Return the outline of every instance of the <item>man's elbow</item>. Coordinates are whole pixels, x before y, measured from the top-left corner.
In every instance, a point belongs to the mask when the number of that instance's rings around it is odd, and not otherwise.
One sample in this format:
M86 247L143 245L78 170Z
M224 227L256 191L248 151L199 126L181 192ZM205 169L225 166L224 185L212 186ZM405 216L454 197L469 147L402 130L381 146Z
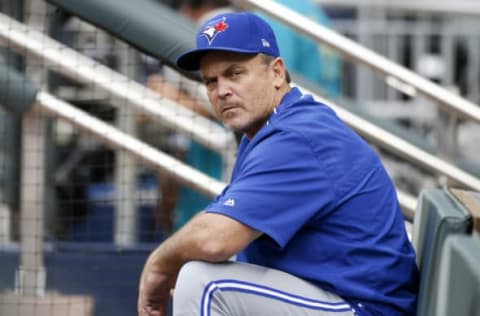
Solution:
M189 249L193 251L198 250L199 254L195 255L196 259L213 262L218 262L225 261L245 248L251 242L261 234L259 232L235 220L225 216L217 214L204 213L192 219L182 232L182 236L186 236L189 241L190 245Z
M199 242L198 246L201 252L204 257L205 261L216 262L220 262L225 261L237 253L239 250L236 249L222 240L217 240L212 238L205 240Z

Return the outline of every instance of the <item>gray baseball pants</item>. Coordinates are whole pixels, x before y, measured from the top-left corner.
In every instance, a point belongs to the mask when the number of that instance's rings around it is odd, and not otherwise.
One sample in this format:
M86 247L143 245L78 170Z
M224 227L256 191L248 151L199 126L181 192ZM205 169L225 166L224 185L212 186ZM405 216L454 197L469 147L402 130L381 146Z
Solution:
M351 306L340 297L330 292L325 291L306 281L284 272L256 265L235 262L211 263L193 261L184 265L180 271L173 297L173 316L180 316L301 316L327 316L351 316L356 314Z

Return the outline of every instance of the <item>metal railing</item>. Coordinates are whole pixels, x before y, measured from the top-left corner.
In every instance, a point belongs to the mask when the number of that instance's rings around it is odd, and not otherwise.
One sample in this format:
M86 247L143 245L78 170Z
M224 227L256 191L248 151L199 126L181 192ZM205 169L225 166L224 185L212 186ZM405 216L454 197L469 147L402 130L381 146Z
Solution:
M302 90L312 95L317 100L329 105L343 120L348 121L350 126L355 129L367 138L374 141L387 140L396 144L395 147L398 151L402 152L403 146L411 147L415 150L419 150L422 158L419 162L421 162L429 158L427 153L420 150L396 136L380 128L360 117L355 115L325 99L321 96L301 86ZM397 188L397 196L403 212L404 217L408 220L412 222L417 204L416 197L412 196L412 195ZM452 166L446 163L447 167L451 168ZM477 185L480 185L479 181Z
M113 148L123 150L139 160L156 169L164 170L174 175L181 181L195 188L208 196L213 197L219 194L227 184L210 177L161 151L110 125L44 91L39 91L36 96L34 105L23 117L24 138L22 144L24 154L22 158L22 208L20 225L21 235L21 263L16 274L16 291L20 294L39 296L45 295L46 285L46 273L43 254L44 244L44 231L43 227L44 211L42 206L44 199L44 181L43 172L45 168L43 132L45 120L43 114L65 120L82 130L90 133Z
M392 152L397 154L430 170L443 175L457 182L475 190L480 191L480 180L452 164L441 159L413 145L401 138L377 126L365 119L339 106L304 88L301 89L311 94L318 100L330 106L338 115L338 116L361 135L375 144L388 149ZM416 206L416 198L410 194L397 189L397 193L405 218L409 220L413 220L413 216Z
M112 106L123 107L133 106L139 113L145 113L158 122L179 131L187 134L200 143L222 154L227 162L231 163L235 146L235 139L233 133L220 126L216 123L203 117L184 107L178 105L172 100L165 98L141 84L130 79L56 41L44 34L3 14L0 14L0 39L6 42L7 46L20 49L21 52L27 51L29 55L35 56L52 69L76 81L86 84L115 97L118 102L112 102Z
M65 120L85 131L90 132L99 139L116 149L124 150L139 160L144 162L149 165L159 169L165 170L174 175L184 183L186 183L209 196L213 197L219 194L226 184L211 177L210 177L161 151L110 125L86 113L50 94L41 90L37 95L36 100L36 107L37 109L55 117Z
M101 88L141 110L149 113L163 123L189 133L200 142L212 148L220 151L231 144L232 139L222 131L217 133L218 127L199 117L195 119L195 130L191 119L194 114L187 110L179 107L168 100L162 99L150 90L58 43L46 36L4 15L0 15L0 37L12 46L25 50L43 60L52 68L72 78ZM327 44L340 52L350 59L371 67L392 83L410 89L412 94L418 92L439 102L443 107L460 115L480 122L480 110L473 104L402 67L397 65L359 45L270 0L261 1L243 0L236 2L253 6L294 27L319 41ZM480 190L480 181L457 167L421 150L390 133L327 101L343 120L364 136L378 144L406 158L475 190ZM400 192L402 206L412 210L414 198L408 194Z
M111 105L123 109L133 109L139 114L143 113L158 123L185 134L207 147L222 154L225 178L229 175L235 155L236 147L236 141L232 132L209 120L185 108L123 75L61 44L34 28L19 22L3 14L0 14L0 41L8 46L29 57L34 57L35 63L45 65L75 81L83 83L97 92L103 92L112 98ZM168 167L168 163L177 160L168 160L169 156L144 145L136 139L130 136L131 141L125 141L120 147L113 146L131 152L133 147L148 154L140 160L159 165L189 186L212 197L220 192L218 184L213 183L202 173L193 168L183 169L183 164L173 163L172 167ZM119 213L115 222L118 233L115 239L119 244L129 244L133 242L135 226L131 220L135 209L124 203L131 200L125 195L132 192L122 192L124 198L120 200L123 204L117 206L121 213L124 208L128 211L127 215ZM103 135L104 132L116 134L110 129L102 128L95 134L112 145L108 140L111 135ZM92 123L83 125L83 129L101 125ZM81 127L83 122L71 122ZM44 84L45 80L39 79L37 83ZM68 115L67 120L76 120ZM84 121L91 121L91 118L84 118ZM129 179L122 182L132 183ZM60 99L56 105L61 106ZM84 117L80 111L79 117Z
M466 15L480 15L480 3L476 0L457 0L453 1L421 0L352 0L314 0L314 2L323 6L328 6L340 8L351 8L368 7L383 8L398 12L399 10L418 13L418 12L442 14L449 15L455 14Z
M231 133L226 133L224 129L165 98L161 98L154 92L118 73L62 45L41 33L0 13L0 39L21 53L32 55L42 60L51 68L75 80L91 85L114 96L119 102L113 102L123 106L132 106L166 125L188 134L201 143L219 152L223 153L235 143ZM67 121L80 128L91 133L113 147L126 151L149 165L170 172L189 185L210 196L218 195L226 184L218 181L121 131L42 90L37 95L34 111L38 110ZM370 66L377 72L385 76L393 85L397 84L427 96L437 101L442 101L443 107L465 117L470 117L479 122L480 113L472 104L387 60L300 16L290 16L293 12L267 0L253 1L243 1L251 4L258 3L260 10L264 4L266 13L269 7L280 16L273 16L282 19L300 29L305 28L311 35L337 49L353 60ZM315 94L316 98L330 105L344 121L368 139L408 159L473 189L480 191L480 180L466 173L455 166L419 149L400 138L386 131ZM37 294L35 289L43 288L44 280L39 282L37 278L44 278L43 267L36 262L43 246L38 235L32 235L36 238L27 250L32 256L33 268L41 270L29 276L18 276L22 279L32 279L26 289L33 289L32 294ZM406 217L412 220L417 198L398 190L398 196ZM27 226L30 222L36 224L36 230L41 231L35 206L31 206L30 212L25 215L37 221L22 220ZM28 271L29 266L25 265L19 270L20 274ZM26 230L33 230L26 226Z
M434 101L445 110L452 112L463 118L468 118L480 123L480 107L456 94L424 78L402 66L397 64L361 45L310 19L272 0L235 0L234 4L248 8L253 7L275 18L303 33L319 42L327 45L341 54L350 61L364 65L370 68L376 73L382 76L392 86L403 91L408 91L408 94L413 95L420 94Z
M235 5L248 9L257 9L290 26L319 42L329 46L349 60L358 64L365 65L381 76L391 86L412 96L422 95L432 100L444 110L457 116L470 119L476 122L480 122L480 108L475 104L453 93L401 66L339 34L272 0L234 0ZM364 119L342 108L324 100L328 104L337 112L340 118L362 135L383 148L418 164L434 172L445 176L449 179L475 190L480 190L480 180L454 165L412 145L401 138L376 126ZM414 205L411 195L400 192L399 197L403 207L407 204Z
M222 150L227 146L231 146L231 140L222 133L212 140L208 137L218 127L212 126L206 121L207 128L193 128L191 117L192 113L185 109L179 108L172 102L165 99L161 99L152 91L146 88L60 44L40 33L4 15L0 15L0 37L7 41L11 45L45 60L51 67L72 78L90 84L94 84L122 99L126 100L141 110L151 113L162 122L166 122L172 126L178 126L182 130L190 132L205 144L209 144L213 149ZM456 167L437 158L409 144L400 138L379 128L365 120L329 102L325 102L330 104L343 120L367 138L385 146L406 157L469 187L480 190L480 181ZM399 192L401 206L409 212L413 212L415 198L404 192ZM198 118L200 122L206 119Z

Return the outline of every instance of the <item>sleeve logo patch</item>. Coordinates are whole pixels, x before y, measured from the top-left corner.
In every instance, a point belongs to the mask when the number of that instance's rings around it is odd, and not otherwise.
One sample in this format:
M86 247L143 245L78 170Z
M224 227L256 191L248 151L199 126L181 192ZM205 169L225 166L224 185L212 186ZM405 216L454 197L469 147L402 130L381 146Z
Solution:
M233 207L235 206L235 200L231 198L227 200L223 203L223 205Z

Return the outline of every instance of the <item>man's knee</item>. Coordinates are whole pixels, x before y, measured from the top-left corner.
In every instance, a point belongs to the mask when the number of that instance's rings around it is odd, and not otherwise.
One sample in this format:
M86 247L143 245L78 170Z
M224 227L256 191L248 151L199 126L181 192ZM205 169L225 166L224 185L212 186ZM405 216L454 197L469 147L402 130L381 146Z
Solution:
M206 286L215 278L215 271L219 266L219 264L215 264L199 261L192 261L185 264L180 270L174 292L173 298L175 315L188 315L199 314L201 299Z
M183 265L179 273L176 286L175 288L175 292L180 291L187 291L192 294L203 291L204 287L208 284L215 275L216 274L212 272L215 270L216 264L209 263L200 261L190 261Z
M192 280L198 279L200 277L205 276L205 275L210 268L208 267L213 264L201 261L189 261L183 265L180 271L178 276L178 280L182 279L187 281Z

